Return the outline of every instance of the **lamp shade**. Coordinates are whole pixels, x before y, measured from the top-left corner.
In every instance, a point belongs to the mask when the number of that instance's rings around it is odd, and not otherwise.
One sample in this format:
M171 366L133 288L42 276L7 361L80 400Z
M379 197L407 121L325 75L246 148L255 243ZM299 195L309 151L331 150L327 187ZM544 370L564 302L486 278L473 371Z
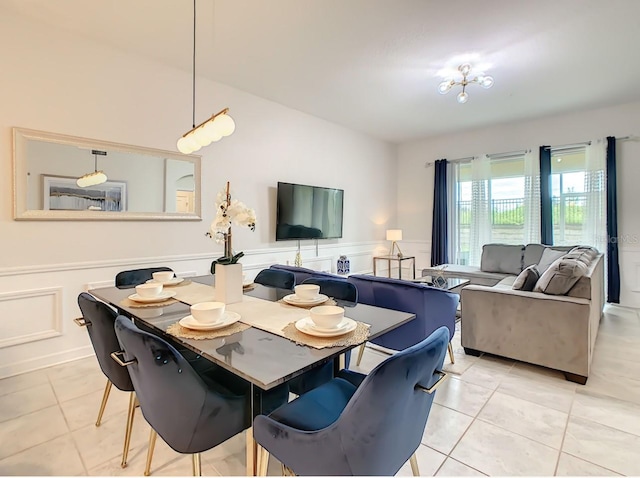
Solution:
M391 241L398 241L402 240L402 230L397 229L393 229L391 230L387 230L386 233L386 240Z

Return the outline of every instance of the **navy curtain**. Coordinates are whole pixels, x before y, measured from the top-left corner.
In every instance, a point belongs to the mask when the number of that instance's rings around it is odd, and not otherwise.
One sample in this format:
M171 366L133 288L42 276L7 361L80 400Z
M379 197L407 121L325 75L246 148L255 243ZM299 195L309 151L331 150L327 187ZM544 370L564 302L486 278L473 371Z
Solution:
M551 177L551 151L550 146L542 146L539 148L540 174L541 213L540 217L541 223L541 244L553 245L553 225L552 202Z
M619 257L618 248L617 207L616 155L616 142L615 137L607 137L606 172L607 214L606 222L607 230L607 301L611 303L619 303L620 289Z
M448 263L448 219L447 196L447 159L435 160L434 185L433 219L432 230L431 253L431 265L433 266Z

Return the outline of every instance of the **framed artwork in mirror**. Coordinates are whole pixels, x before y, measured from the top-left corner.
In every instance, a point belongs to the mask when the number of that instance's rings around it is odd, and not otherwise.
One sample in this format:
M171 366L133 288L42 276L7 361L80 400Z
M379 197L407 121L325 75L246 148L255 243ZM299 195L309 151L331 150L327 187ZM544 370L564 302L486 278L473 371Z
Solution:
M127 211L127 183L123 181L107 181L101 184L85 187L77 186L77 179L72 177L52 176L42 175L43 183L43 210L82 211L100 211L123 212Z

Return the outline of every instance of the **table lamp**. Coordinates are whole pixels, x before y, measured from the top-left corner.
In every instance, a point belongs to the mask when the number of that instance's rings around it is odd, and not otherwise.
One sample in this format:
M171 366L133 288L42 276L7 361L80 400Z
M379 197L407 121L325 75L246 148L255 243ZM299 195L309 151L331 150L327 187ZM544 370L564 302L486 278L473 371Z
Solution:
M391 230L386 230L386 240L392 241L392 244L389 255L393 257L396 247L397 249L397 257L402 258L403 256L402 252L396 242L402 240L402 230L396 229Z

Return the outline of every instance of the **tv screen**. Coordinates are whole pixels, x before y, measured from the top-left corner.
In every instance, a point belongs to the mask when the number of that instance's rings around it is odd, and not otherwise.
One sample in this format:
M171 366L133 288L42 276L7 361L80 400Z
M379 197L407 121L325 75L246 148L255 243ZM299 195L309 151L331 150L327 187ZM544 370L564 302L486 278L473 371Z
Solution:
M277 195L277 211L276 240L309 239L333 239L342 237L344 190L288 183L278 182Z

